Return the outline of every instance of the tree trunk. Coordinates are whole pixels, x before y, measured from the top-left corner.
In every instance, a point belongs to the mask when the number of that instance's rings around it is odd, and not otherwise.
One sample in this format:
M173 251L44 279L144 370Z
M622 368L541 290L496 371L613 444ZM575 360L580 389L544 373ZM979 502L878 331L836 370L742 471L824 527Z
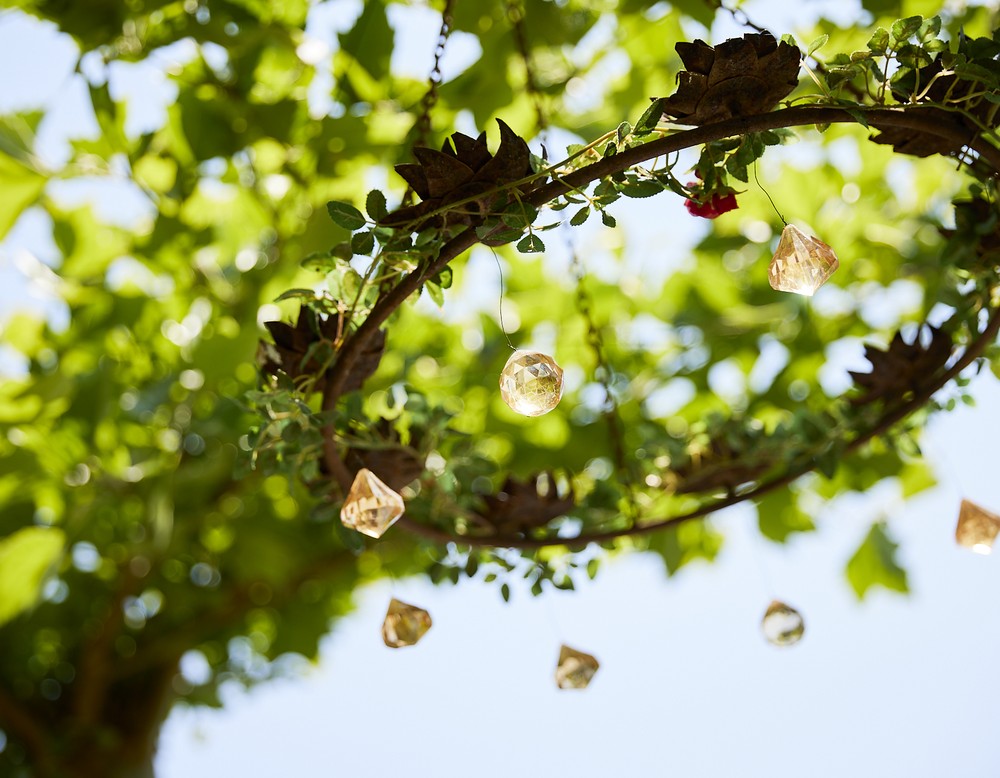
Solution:
M96 719L66 721L71 734L62 741L66 750L58 757L58 765L51 778L154 778L153 762L160 730L173 700L172 681L177 672L177 662L172 662L110 684Z

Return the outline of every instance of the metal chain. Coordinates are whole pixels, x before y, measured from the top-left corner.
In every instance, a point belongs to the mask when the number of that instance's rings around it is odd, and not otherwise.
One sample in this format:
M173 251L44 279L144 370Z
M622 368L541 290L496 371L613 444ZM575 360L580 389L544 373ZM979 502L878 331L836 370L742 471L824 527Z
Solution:
M416 131L414 138L414 145L421 146L426 146L429 139L431 127L431 112L438 101L438 89L442 80L441 62L449 36L452 30L454 0L445 0L441 25L433 57L433 65L428 78L428 89L421 101L421 110L415 125Z
M628 517L634 524L638 516L635 500L635 483L633 474L626 457L624 426L619 413L618 404L611 387L613 372L607 359L605 346L601 330L594 317L592 300L584 285L586 273L572 241L567 234L566 243L570 258L571 269L576 281L576 297L577 307L585 323L587 340L595 360L595 376L605 392L605 405L603 412L608 428L615 468L619 478L627 493Z
M414 125L413 146L427 146L430 140L431 128L431 113L438 101L438 90L442 81L441 62L453 25L453 13L455 0L446 0L442 13L442 20L433 57L433 64L428 79L428 89L421 100L420 109ZM408 187L403 199L403 204L408 204L412 201L414 193L412 189Z

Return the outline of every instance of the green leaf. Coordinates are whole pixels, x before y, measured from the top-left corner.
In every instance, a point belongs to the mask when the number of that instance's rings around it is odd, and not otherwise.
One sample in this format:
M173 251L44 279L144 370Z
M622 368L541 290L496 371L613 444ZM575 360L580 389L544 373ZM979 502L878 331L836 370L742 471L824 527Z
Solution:
M274 299L277 302L290 299L316 300L316 293L313 289L297 288L287 290Z
M898 43L906 40L919 31L924 19L920 16L912 16L895 21L892 25L891 32L893 39Z
M696 559L714 560L722 546L722 536L706 524L704 520L686 522L673 527L668 527L651 535L649 550L659 555L663 560L668 574L672 575L686 564Z
M622 143L628 135L632 132L632 128L629 122L625 121L620 123L616 131L616 136L619 143Z
M827 478L835 478L842 454L837 446L831 446L815 457L816 468Z
M379 81L389 76L389 68L394 40L394 33L388 22L385 5L379 0L367 0L363 5L363 10L351 30L339 36L340 47L368 72L372 79Z
M351 239L351 247L354 254L361 255L369 255L373 252L375 245L374 235L369 231L365 230L354 234Z
M504 601L505 602L509 602L511 594L509 584L505 583L501 587L501 595Z
M447 266L437 273L431 280L443 289L447 289L451 287L453 282L453 271L451 267Z
M927 42L937 36L941 32L942 21L940 16L935 15L923 21L917 33L919 39L923 42Z
M761 533L770 540L781 543L786 542L789 535L796 532L807 532L815 530L815 526L810 516L799 508L795 494L788 489L780 489L769 493L757 501L758 520Z
M903 497L906 499L920 492L935 486L937 482L932 468L920 459L915 461L908 462L899 474L899 478Z
M369 216L373 221L377 222L383 218L387 213L387 205L385 195L379 190L376 189L369 192L366 199L366 210Z
M438 307L443 307L445 300L441 287L435 283L429 281L424 285L430 297Z
M806 56L810 56L825 45L829 40L829 35L823 34L814 40L809 45L806 52Z
M663 187L658 181L646 180L636 180L626 183L621 189L622 194L632 198L646 198L657 194L663 191Z
M576 212L570 220L570 225L575 226L579 226L586 222L590 214L590 210L589 206L584 206Z
M66 535L59 529L39 527L26 527L0 540L0 625L4 624L30 608L37 602L43 580L62 555Z
M848 580L859 599L863 599L870 588L877 585L896 592L905 593L909 591L906 571L897 564L895 556L898 545L894 543L887 533L884 523L878 522L873 524L867 536L847 565L846 572Z
M524 229L533 223L538 215L538 210L533 205L517 202L509 204L501 215L502 221L510 227L515 228Z
M610 214L606 211L601 211L601 216L602 222L606 227L613 228L617 226L617 222L615 218Z
M747 164L741 161L738 155L734 154L727 158L725 167L727 172L732 176L742 182L748 183L748 171Z
M349 204L337 201L329 201L327 204L327 211L333 221L338 225L344 228L352 231L360 229L365 226L366 221L362 213L356 208Z
M7 155L0 153L0 181L2 181L3 193L0 197L0 239L4 236L14 224L22 212L37 200L45 185L45 178L34 170L16 161Z
M889 32L885 28L879 27L871 36L867 44L868 49L873 53L881 55L885 53L889 45Z
M529 234L519 241L516 247L521 253L539 253L545 251L545 247L543 242L536 234Z
M633 131L636 134L647 134L655 128L661 119L663 112L663 106L667 98L656 98L639 119Z

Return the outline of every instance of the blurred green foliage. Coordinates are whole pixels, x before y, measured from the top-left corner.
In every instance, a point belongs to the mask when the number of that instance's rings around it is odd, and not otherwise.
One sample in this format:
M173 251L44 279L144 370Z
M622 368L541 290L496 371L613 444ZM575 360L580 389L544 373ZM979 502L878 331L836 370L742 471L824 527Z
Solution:
M528 552L446 549L397 529L367 548L337 522L339 504L320 474L316 425L330 421L287 387L261 386L256 363L261 310L290 288L358 288L346 268L330 279L300 263L348 240L351 233L326 211L331 199L366 207L365 194L376 184L397 204L404 186L389 168L408 159L425 80L401 73L392 58L410 3L281 0L131 0L127 3L20 0L20 11L55 23L99 74L84 82L101 133L75 140L69 160L50 168L35 155L40 112L0 119L0 238L28 211L45 216L59 254L53 282L71 317L63 332L22 314L3 322L3 340L29 359L29 371L0 383L0 726L10 739L0 755L2 775L137 775L148 764L160 721L173 702L217 705L220 683L261 681L283 670L278 658L291 652L312 660L332 621L350 610L356 588L383 575L428 574L435 582L475 577L495 582L506 600L512 574L566 589L597 572L596 549ZM571 272L562 264L502 248L507 300L522 336L554 344L554 356L573 375L560 408L537 420L513 417L501 403L494 381L509 353L496 322L492 256L480 248L427 288L444 313L426 299L395 314L379 370L339 418L390 419L406 444L431 455L444 503L414 503L413 520L433 523L445 511L476 505L509 470L522 477L554 467L589 502L587 520L609 527L631 507L651 517L687 509L693 498L656 489L661 461L713 414L747 413L771 426L798 423L790 406L820 411L845 388L824 371L835 346L924 320L944 287L936 222L962 181L944 159L909 165L852 128L833 128L768 152L759 175L788 215L837 240L840 291L822 309L770 293L765 274L777 220L754 184L740 192L740 210L719 220L691 251L674 252L669 222L634 251L631 207L646 220L691 218L662 204L670 195L607 203L603 231L591 218L580 244L586 287L605 348L637 490L628 490L610 462L599 380ZM531 138L539 99L551 124L585 143L643 115L650 97L670 94L680 63L672 47L726 14L707 1L665 3L525 0L525 25L535 80L530 90L504 2L456 2L454 28L477 41L483 55L440 87L431 140L470 125L489 131L497 116ZM853 454L823 480L809 478L759 501L760 531L776 543L815 528L801 495L830 497L895 476L909 495L932 481L902 445ZM161 126L136 135L125 128L129 110L104 80L109 62L151 62L154 52L183 42L190 55L166 73L176 92ZM65 205L49 183L77 180L126 180L153 216L128 229L100 219L92 205ZM671 574L693 559L713 560L724 539L709 523L695 522L615 545L658 553ZM859 597L875 584L906 591L886 528L876 524L847 568ZM822 18L800 40L830 35L821 52L865 49L870 25L841 28ZM928 0L865 0L873 25L941 9ZM983 6L946 13L944 34L990 34L994 20ZM318 59L303 54L322 33L303 27L328 11L341 29ZM767 346L786 351L767 380L753 377ZM196 680L177 673L183 655L202 657L209 671ZM346 422L337 430L362 449L380 443ZM257 461L250 451L274 433L281 445ZM561 156L562 133L546 136L550 157ZM300 301L293 295L277 305L291 319ZM377 220L386 206L375 196L366 208ZM795 95L816 92L805 77Z

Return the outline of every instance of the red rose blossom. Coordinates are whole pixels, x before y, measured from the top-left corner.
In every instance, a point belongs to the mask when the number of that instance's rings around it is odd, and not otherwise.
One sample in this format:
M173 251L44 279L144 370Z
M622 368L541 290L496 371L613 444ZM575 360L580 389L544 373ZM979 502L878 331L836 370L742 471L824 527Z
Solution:
M724 213L738 208L735 192L730 192L725 194L713 194L708 200L703 202L695 199L687 199L684 204L690 214L710 219L714 219Z

